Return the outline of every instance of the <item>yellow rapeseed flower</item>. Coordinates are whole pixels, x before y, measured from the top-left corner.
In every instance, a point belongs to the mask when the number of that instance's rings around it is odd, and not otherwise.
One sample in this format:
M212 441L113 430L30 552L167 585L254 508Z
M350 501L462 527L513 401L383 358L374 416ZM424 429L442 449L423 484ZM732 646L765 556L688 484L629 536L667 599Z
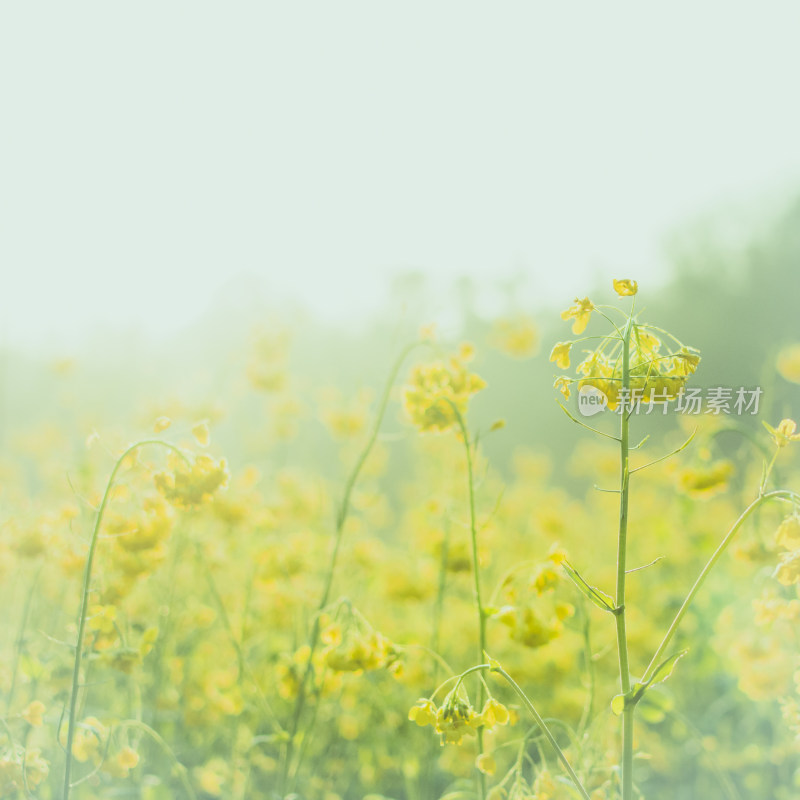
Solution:
M561 313L561 318L565 320L574 319L572 330L573 334L581 334L587 326L590 318L591 312L596 309L592 302L586 297L582 299L575 298L574 305Z
M466 412L469 398L486 386L485 381L477 375L468 371L465 363L471 355L470 346L462 346L459 356L451 358L448 363L438 362L426 365L419 365L412 370L410 384L406 387L404 401L405 409L411 420L422 432L445 432L457 424L456 410L461 416Z
M800 583L800 550L784 553L781 557L781 561L775 571L774 575L781 584L788 586L795 584Z
M421 727L429 725L435 725L438 711L432 700L425 698L421 698L411 708L408 713L408 719L414 722Z
M790 382L800 384L800 343L796 343L787 346L779 352L776 365L779 373L783 378Z
M221 487L226 485L229 477L226 462L222 458L218 463L210 455L200 454L189 466L181 459L174 456L170 458L171 473L160 473L154 476L155 486L169 502L180 508L192 508L209 499Z
M795 421L787 418L782 420L775 429L764 421L764 426L771 434L776 445L780 448L784 447L794 441L800 440L800 434L796 433L797 425Z
M94 604L88 608L89 615L87 621L89 630L104 634L112 634L115 630L115 622L117 614L117 608L112 605L106 605Z
M487 753L482 753L477 756L475 763L477 769L481 772L490 776L495 774L497 767L496 761L493 756Z
M619 296L632 296L636 294L638 290L638 283L634 280L626 279L618 280L613 278L613 288Z
M172 422L170 418L166 416L159 416L155 421L153 427L153 431L156 433L160 433L167 429L171 426Z
M394 645L378 631L361 632L354 630L348 630L342 641L330 647L325 653L325 664L334 671L345 672L354 672L375 670L392 665L397 661L398 655Z
M572 346L573 342L558 342L553 348L549 360L556 363L557 366L561 369L568 369L570 365L570 350Z
M223 789L228 777L229 771L228 767L221 758L212 758L205 765L195 768L194 773L198 784L203 791L213 797L221 797L223 793Z
M626 403L640 402L661 404L679 397L688 377L696 371L700 358L698 351L683 345L672 337L677 349L666 349L655 328L632 320L629 341L629 394L624 397ZM591 386L605 396L607 409L615 410L622 399L622 372L623 356L619 333L617 329L601 339L595 350L591 351L575 369L579 377L559 376L553 385L561 391L565 398L569 398L571 384L576 381L578 390ZM588 298L576 299L575 304L561 314L562 319L574 319L573 330L576 334L583 332L595 307ZM570 367L571 342L557 342L553 348L550 359L563 369ZM614 289L622 296L633 296L639 289L634 280L614 280Z
M80 727L75 733L72 749L74 758L81 763L91 760L97 763L101 760L101 750L103 741L107 733L106 729L99 720L93 717L88 717L80 723Z
M31 748L26 750L24 760L24 781L28 788L35 788L45 781L49 773L49 762L42 756L40 748Z
M506 725L509 721L509 712L507 707L494 698L490 697L485 703L480 715L480 721L486 729L490 729L497 725Z
M104 772L114 778L123 778L127 777L131 769L135 768L139 762L139 756L137 752L129 746L124 746L112 759L108 759L104 762L103 769Z
M115 545L122 550L130 552L137 552L153 549L168 539L172 528L172 515L167 503L158 495L145 498L141 504L141 511L129 517L121 516L112 517L107 524L114 537Z
M497 348L508 355L518 358L527 358L535 354L538 348L539 340L538 330L532 319L523 315L498 320L495 324L492 333L492 340Z
M554 388L558 389L561 392L565 399L569 399L571 393L570 390L570 384L571 382L569 378L565 376L560 376L555 379L554 384Z
M191 433L199 445L203 447L208 446L210 439L210 435L208 423L207 421L200 421L191 427Z
M46 706L40 701L34 700L24 709L21 715L24 720L34 727L40 727L43 723L43 715L46 710Z
M449 694L443 706L437 711L436 730L441 736L441 744L450 743L460 745L465 735L473 736L482 723L480 717L469 704Z
M793 515L783 520L776 531L775 540L776 544L780 547L787 550L794 551L800 550L800 516Z

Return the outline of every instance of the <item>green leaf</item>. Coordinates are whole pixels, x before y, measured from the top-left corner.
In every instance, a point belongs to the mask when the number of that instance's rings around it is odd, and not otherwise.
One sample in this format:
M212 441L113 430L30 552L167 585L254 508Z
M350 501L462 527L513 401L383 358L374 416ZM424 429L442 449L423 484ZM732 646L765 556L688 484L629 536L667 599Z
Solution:
M652 676L644 683L638 682L633 686L632 693L634 702L638 702L650 686L654 686L667 680L671 675L678 660L690 652L686 649L670 656L659 664L654 671Z
M612 699L611 706L612 711L615 715L620 716L624 711L626 704L626 696L623 694L619 694Z
M678 660L679 660L689 652L687 648L665 659L657 668L646 685L649 686L664 682L670 677Z
M597 588L588 584L572 565L565 559L562 563L564 570L579 590L594 604L603 610L613 613L615 612L615 605L612 598Z

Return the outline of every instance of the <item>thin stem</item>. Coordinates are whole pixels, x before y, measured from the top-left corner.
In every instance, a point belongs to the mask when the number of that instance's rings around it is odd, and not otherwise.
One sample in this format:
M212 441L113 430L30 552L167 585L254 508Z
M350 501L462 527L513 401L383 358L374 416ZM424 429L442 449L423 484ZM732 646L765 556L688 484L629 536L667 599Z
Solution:
M322 612L328 604L332 588L341 545L344 527L348 517L352 492L363 467L367 460L377 440L391 394L391 390L401 367L406 358L422 342L415 342L404 349L393 364L383 391L375 421L369 437L345 484L342 499L335 518L334 539L322 593L314 614L314 619L308 643L309 653L299 685L289 729L281 778L281 785L286 789L300 721L308 695L307 686L313 670L313 660L320 638ZM295 778L299 768L299 763L295 772Z
M185 539L181 528L177 528L173 540L173 556L167 581L168 593L165 606L166 612L159 636L154 647L151 670L153 676L150 689L150 698L149 705L152 710L150 724L154 729L158 729L159 715L159 700L164 670L164 661L167 644L171 639L171 635L174 623L174 616L173 609L177 583L176 578L177 570L183 551Z
M210 592L217 606L222 623L236 654L238 670L238 680L239 684L246 677L253 686L264 711L271 719L275 731L283 734L283 730L277 717L270 705L255 676L247 664L243 650L242 643L233 628L228 613L209 566L206 562L203 553L201 544L197 541L196 546L197 559L205 575Z
M621 410L620 437L620 494L616 592L615 604L619 611L615 614L620 678L621 693L627 695L631 689L626 623L625 601L629 488L630 473L629 462L629 412L624 406ZM622 727L623 742L621 772L622 780L622 800L631 800L633 789L632 773L633 759L633 720L634 706L629 706L623 715ZM622 397L628 396L630 388L630 339L633 322L630 318L625 329L622 353Z
M603 306L595 306L594 310L601 316L609 322L614 328L620 340L624 339L624 334L612 319L605 313L601 310ZM625 313L613 306L604 306L604 307L608 308L612 308L617 311Z
M120 723L118 728L132 728L140 730L151 738L163 751L168 757L172 763L172 768L173 774L177 775L187 797L191 800L198 800L189 780L187 769L176 756L169 744L152 728L146 724L138 720L127 720Z
M450 526L449 520L446 519L443 534L439 570L439 575L436 598L434 603L432 629L431 642L431 651L438 654L440 643L441 624L446 590L447 574L447 564L449 556L449 548ZM436 672L434 674L434 681L437 677Z
M472 557L474 598L478 614L479 644L479 650L478 661L484 661L486 649L486 615L482 602L477 537L477 529L475 508L473 467L471 447L469 436L463 417L455 404L451 403L463 440L466 454L469 500L471 547ZM484 773L478 771L479 798L484 798L486 793L486 782ZM483 681L479 680L478 685L477 704L479 709L483 707L485 697ZM483 753L483 730L479 728L477 734L479 755Z
M661 643L653 656L641 680L642 684L647 681L661 662L665 651L709 573L721 557L745 521L765 502L775 499L789 499L796 500L800 499L800 495L790 490L777 490L762 494L747 507L735 522L702 570L686 597L671 624Z
M42 568L40 567L35 574L28 589L18 632L15 642L14 660L12 670L12 675L6 705L6 715L10 713L15 692L20 660L25 642L25 632L30 613L32 601L39 576Z
M591 618L590 611L585 602L581 606L583 619L582 630L582 635L584 642L584 653L588 684L588 695L578 727L579 734L585 733L593 716L596 690L596 670L592 651L591 632Z
M689 445L697 433L696 427L695 429L685 442L678 447L664 455L657 458L645 464L630 470L630 474L633 474L663 461L679 453Z
M501 675L515 691L535 720L544 735L554 750L558 758L581 796L585 800L590 800L589 795L547 725L530 700L521 688L505 670L496 663L489 665L481 665Z
M761 483L759 489L759 494L763 496L771 473L773 469L779 452L779 448L776 448L770 461L764 467Z
M573 415L569 411L563 404L559 403L559 405L567 416L574 422L592 432L615 441L620 441L619 437L614 436L603 431L588 425L579 420Z
M5 732L8 739L11 752L16 752L16 747L15 740L12 733L10 728L5 718L0 717L0 726Z
M634 724L635 705L626 705L623 711L622 720L623 748L622 775L622 793L623 800L628 800L632 798L633 790L633 778L632 774L633 764L633 754L634 744L633 740Z
M159 445L171 450L188 463L187 457L179 448L163 440L153 439L136 442L128 447L115 463L109 478L99 507L97 511L86 560L82 589L70 695L64 776L62 800L68 800L71 787L72 749L75 731L75 723L82 656L93 563L96 547L103 518L117 474L128 456L138 449L148 445Z

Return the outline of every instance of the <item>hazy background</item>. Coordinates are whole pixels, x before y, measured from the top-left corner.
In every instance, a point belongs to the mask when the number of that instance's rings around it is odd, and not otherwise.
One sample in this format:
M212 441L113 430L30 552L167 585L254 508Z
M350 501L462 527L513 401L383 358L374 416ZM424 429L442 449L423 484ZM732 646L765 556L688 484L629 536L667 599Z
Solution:
M628 306L611 292L612 276L638 279L637 310L703 353L693 387L763 387L760 415L733 419L745 435L700 436L674 463L706 469L713 457L736 464L730 486L751 492L767 436L760 422L800 417L800 385L776 373L776 355L800 339L800 82L800 3L466 2L338 3L74 2L0 4L0 535L18 507L27 521L100 479L123 444L151 434L156 417L171 417L170 439L180 442L197 420L210 420L213 453L227 458L235 481L256 465L267 504L281 497L286 476L320 497L339 492L365 433L344 441L331 432L327 411L361 405L361 387L378 396L398 351L416 337L420 324L437 321L444 351L466 338L477 346L473 367L489 384L469 405L470 430L485 431L501 417L508 425L480 439L492 492L496 475L515 490L520 453L550 464L558 504L595 508L593 483L606 451L562 414L548 356L554 342L572 337L559 313L577 295ZM718 736L726 770L747 799L794 797L789 786L797 761L770 762L787 735L777 704L744 705L730 676L713 659L703 670L686 672L685 709L702 734ZM433 356L419 350L402 368L379 438L387 466L378 481L392 511L376 533L411 550L399 524L429 493L424 446L401 409L401 388L413 363ZM688 742L675 752L683 768L656 774L644 789L649 796L710 798L720 783ZM712 551L725 519L700 541L687 532L685 497L651 494L659 527L678 520L667 553ZM677 414L633 419L633 442L653 432L644 452L657 457L685 439L690 421ZM696 635L706 645L722 612L755 596L723 570ZM497 344L496 321L528 314L538 334L537 348L517 359ZM272 388L253 386L252 364L279 379ZM246 517L240 540L259 534ZM588 332L608 333L596 314ZM611 413L591 424L615 426ZM609 528L598 518L592 540ZM364 399L363 420L376 409Z
M664 244L700 235L735 248L783 203L800 179L800 108L798 101L800 6L789 1L735 6L729 3L541 3L154 3L119 4L74 2L67 4L5 4L0 12L0 272L0 342L15 349L75 350L98 332L139 331L153 342L186 330L218 306L302 304L317 320L351 326L376 314L399 314L391 277L416 271L429 281L426 314L448 321L455 278L472 276L480 308L498 306L511 277L517 302L532 307L563 303L613 274L638 277L643 287L664 284L670 271Z

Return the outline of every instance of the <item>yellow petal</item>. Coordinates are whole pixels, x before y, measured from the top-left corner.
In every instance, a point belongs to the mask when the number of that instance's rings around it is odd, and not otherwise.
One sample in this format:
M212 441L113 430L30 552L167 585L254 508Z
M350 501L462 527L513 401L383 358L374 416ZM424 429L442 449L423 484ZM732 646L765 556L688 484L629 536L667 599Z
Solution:
M43 715L46 709L45 705L40 701L34 700L24 710L21 715L24 720L34 727L40 727L43 723Z
M191 432L198 444L204 447L209 444L210 436L207 422L203 421L197 423L192 427Z
M570 365L570 350L572 346L572 342L558 342L553 348L549 360L556 363L557 366L561 369L568 369Z
M495 759L490 754L482 753L476 759L476 766L479 771L487 775L494 775L496 771L497 767Z
M623 296L632 296L636 294L638 290L638 285L636 281L629 279L623 279L621 280L613 279L613 286L618 295Z

